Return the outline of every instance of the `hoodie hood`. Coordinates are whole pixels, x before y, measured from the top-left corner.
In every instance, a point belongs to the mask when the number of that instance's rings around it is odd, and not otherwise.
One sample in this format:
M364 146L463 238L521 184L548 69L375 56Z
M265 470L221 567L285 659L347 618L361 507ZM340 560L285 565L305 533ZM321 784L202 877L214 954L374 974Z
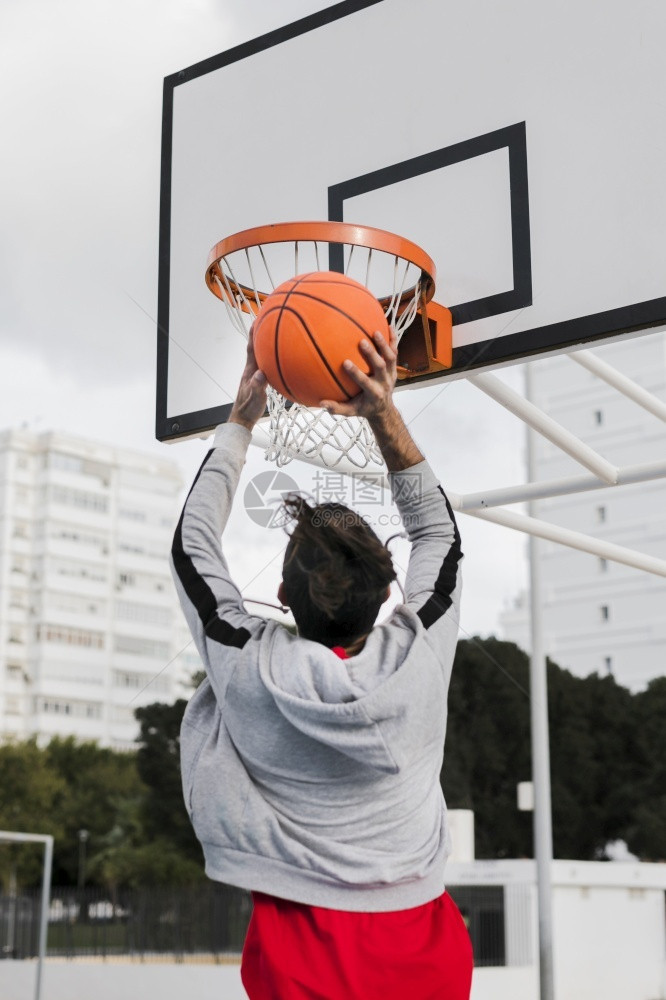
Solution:
M423 669L424 644L414 644L415 637L423 628L417 616L404 607L394 610L391 627L376 626L370 634L362 651L345 661L325 645L295 637L277 623L270 623L262 637L259 654L259 674L277 709L292 726L304 735L316 740L359 762L383 772L395 773L400 767L399 758L386 742L392 731L399 731L408 706L414 712L414 686L417 672Z

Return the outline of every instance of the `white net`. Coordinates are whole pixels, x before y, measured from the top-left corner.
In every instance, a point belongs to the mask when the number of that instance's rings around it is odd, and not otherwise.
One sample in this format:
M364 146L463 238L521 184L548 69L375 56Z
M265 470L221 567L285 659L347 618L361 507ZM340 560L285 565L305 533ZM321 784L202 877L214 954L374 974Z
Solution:
M344 458L360 469L370 464L382 466L383 461L370 427L365 419L333 415L324 410L290 402L275 390L268 387L269 443L265 456L282 467L295 458L317 461L333 469ZM266 243L237 250L220 257L212 273L230 319L239 333L247 339L252 324L266 296L287 279L305 273L331 269L328 258L329 244L311 240ZM335 245L342 249L343 273L366 285L382 305L388 322L399 340L403 333L414 321L421 302L423 271L410 260L384 251L348 243Z

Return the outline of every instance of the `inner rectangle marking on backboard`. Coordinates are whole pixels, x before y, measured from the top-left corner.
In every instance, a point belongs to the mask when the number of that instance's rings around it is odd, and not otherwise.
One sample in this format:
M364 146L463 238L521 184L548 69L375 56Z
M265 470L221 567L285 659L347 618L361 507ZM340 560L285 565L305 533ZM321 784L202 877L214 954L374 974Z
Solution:
M490 206L494 214L488 220L488 236L492 228L494 244L484 266L465 269L467 274L480 273L485 292L461 300L457 297L463 290L452 277L448 296L436 295L437 299L451 308L455 326L529 306L532 302L532 289L525 122L516 124L391 165L328 187L329 218L333 221L357 221L372 225L372 194L390 186L408 185L416 179L433 174L441 185L442 197L447 201L453 228L458 228L460 244L464 244L466 237L463 231L465 212L472 211L474 199L477 213L484 214L484 199L493 195L481 186L481 181L494 182L496 203ZM330 265L332 270L342 270L341 247L331 246ZM490 157L500 151L508 153L508 170L500 174L499 164ZM469 219L480 236L483 232L485 219ZM480 170L481 157L492 164L492 173ZM419 242L413 225L404 229L415 242ZM435 257L438 249L425 245L423 249ZM415 206L415 217L424 212L422 202ZM448 224L444 211L439 222L442 229ZM438 214L442 207L433 203L429 211ZM499 177L505 181L503 191L497 190ZM478 245L479 257L490 248ZM386 201L381 216L386 228ZM463 172L465 164L473 165L473 169ZM505 287L496 287L500 280L506 281ZM497 226L504 214L504 225Z

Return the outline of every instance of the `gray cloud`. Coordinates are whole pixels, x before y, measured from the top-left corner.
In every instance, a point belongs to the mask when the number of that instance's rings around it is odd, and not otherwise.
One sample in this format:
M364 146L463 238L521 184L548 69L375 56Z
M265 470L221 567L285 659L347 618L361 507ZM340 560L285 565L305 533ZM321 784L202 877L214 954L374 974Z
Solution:
M54 427L168 455L181 464L186 479L191 478L207 447L198 441L168 449L153 440L162 77L329 4L329 0L247 0L242 4L212 0L118 0L114 4L81 0L5 0L0 9L0 83L4 96L0 112L3 146L0 193L0 427L14 426L26 421L43 429ZM520 479L522 430L502 414L489 417L487 407L469 387L459 382L445 389L400 394L399 402L446 486L461 491ZM475 631L492 628L507 585L486 572L476 599L468 587L468 606ZM248 570L258 571L266 561L266 540L240 521L236 522ZM469 550L476 549L489 566L492 559L470 540L482 529L465 521ZM491 529L504 552L513 536ZM268 590L275 584L275 568L265 571ZM252 468L263 467L261 453L253 452ZM434 395L438 398L419 416L416 412Z

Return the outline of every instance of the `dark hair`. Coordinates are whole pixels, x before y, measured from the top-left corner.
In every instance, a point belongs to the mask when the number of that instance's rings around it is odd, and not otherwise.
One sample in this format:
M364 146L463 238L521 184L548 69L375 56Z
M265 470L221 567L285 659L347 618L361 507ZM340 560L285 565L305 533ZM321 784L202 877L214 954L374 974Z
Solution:
M310 504L303 496L292 494L284 499L284 511L288 519L295 522L286 550L283 568L283 577L285 596L294 616L300 635L329 646L345 644L368 633L373 626L389 585L396 577L390 553L367 523L358 513L339 503Z

